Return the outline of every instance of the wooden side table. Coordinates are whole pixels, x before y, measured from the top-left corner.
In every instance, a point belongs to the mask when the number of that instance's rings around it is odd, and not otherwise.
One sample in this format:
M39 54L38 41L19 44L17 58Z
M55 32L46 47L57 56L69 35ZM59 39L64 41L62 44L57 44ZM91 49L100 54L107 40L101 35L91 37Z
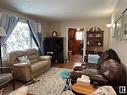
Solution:
M94 88L92 85L88 84L84 84L74 83L76 84L72 85L72 90L78 94L79 94L83 95L81 94L85 95L83 94L88 95L95 91L97 88Z

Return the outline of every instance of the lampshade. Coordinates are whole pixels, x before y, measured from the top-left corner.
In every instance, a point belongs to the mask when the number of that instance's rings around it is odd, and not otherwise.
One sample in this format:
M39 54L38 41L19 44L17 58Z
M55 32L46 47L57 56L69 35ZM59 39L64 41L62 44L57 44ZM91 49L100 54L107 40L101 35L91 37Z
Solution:
M106 24L106 27L111 28L112 26L112 24Z
M0 27L0 36L6 36L6 35L5 31L3 27Z

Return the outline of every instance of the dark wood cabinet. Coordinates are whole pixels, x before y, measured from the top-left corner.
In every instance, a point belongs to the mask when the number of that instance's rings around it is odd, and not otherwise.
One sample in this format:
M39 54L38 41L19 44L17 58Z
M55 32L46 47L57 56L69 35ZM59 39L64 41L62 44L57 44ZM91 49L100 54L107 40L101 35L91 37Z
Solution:
M44 54L47 55L51 55L52 57L52 62L55 63L64 63L64 57L63 53L64 55L63 48L63 44L64 38L62 37L46 37L44 40L44 44L43 42L44 46Z
M89 54L97 54L101 55L102 52L103 54L103 41L104 35L104 31L100 30L100 28L96 28L96 29L95 31L92 27L88 32L87 30L87 39L86 48L86 52L87 56Z

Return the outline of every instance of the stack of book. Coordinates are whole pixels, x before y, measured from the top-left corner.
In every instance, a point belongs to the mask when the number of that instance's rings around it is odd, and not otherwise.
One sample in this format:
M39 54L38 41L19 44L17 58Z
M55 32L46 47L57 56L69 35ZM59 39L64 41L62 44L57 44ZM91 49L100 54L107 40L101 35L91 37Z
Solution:
M90 80L88 76L84 75L82 75L80 79L79 77L77 80L77 83L84 84L90 84Z

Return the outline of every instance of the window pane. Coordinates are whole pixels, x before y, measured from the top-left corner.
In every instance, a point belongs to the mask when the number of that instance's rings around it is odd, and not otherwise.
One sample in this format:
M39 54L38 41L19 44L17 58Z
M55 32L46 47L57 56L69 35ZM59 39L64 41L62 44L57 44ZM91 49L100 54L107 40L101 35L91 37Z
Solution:
M31 43L32 44L33 43L34 44L36 43L32 42L32 39L30 35L30 32L28 24L23 22L18 22L16 26L9 37L7 41L7 52L15 51L16 50L20 50L27 49L32 47Z
M83 40L83 32L76 32L76 40Z

